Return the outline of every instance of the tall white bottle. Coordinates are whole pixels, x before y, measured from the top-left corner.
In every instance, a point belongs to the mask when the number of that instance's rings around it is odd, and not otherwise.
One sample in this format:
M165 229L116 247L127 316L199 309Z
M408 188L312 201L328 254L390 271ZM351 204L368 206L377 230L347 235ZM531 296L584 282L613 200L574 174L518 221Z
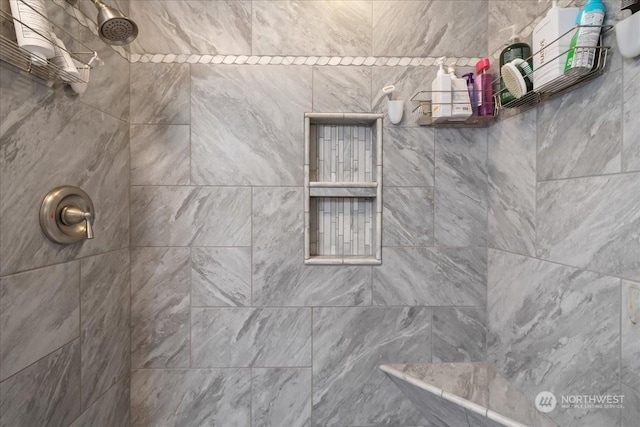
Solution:
M19 22L14 19L14 24L16 35L18 45L32 54L31 60L34 65L42 66L46 65L48 58L52 58L55 54L53 45L50 40L50 35L52 30L51 25L47 18L46 6L43 0L9 0L12 14Z
M445 57L442 57L437 60L437 65L439 65L439 69L436 77L432 83L432 121L438 123L450 119L452 114L452 85L451 76L444 70Z

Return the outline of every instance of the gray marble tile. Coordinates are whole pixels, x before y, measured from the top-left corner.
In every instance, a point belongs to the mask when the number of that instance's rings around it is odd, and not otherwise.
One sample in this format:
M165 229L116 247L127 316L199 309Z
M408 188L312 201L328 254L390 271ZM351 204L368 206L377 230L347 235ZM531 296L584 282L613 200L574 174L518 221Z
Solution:
M252 426L257 427L285 426L290 427L311 427L311 391L312 373L310 368L272 368L270 369L253 369L252 392Z
M251 237L251 188L215 187L131 187L131 223L132 245L144 246L249 246Z
M307 308L193 308L191 314L192 366L197 367L298 367L311 365L311 310Z
M503 424L494 421L486 417L471 411L466 411L469 423L469 427L503 427Z
M130 2L131 16L139 25L139 36L131 45L131 53L213 54L251 54L251 1L144 1L136 0Z
M629 282L622 280L621 332L621 377L623 383L637 390L640 389L640 356L640 319L635 318L635 325L632 321L632 308L637 310L640 303L640 283Z
M637 231L640 224L640 213L638 209L637 189L640 185L640 174L629 174L612 176L594 177L539 183L536 222L538 245L538 257L607 274L619 276L633 280L640 280L640 243L637 238Z
M539 2L536 0L520 0L513 2L507 2L500 0L488 0L488 26L487 30L488 46L488 54L491 55L498 53L505 48L511 36L511 31L499 32L504 28L515 25L517 33L523 35L522 41L532 46L532 32L535 26L536 21L543 17L546 13L539 10Z
M129 425L130 415L130 386L129 377L120 380L105 393L93 404L75 421L71 425L71 427L123 427Z
M71 262L2 278L0 282L0 351L2 363L0 367L0 376L3 380L19 371L77 337L79 333L79 298L80 274L78 262Z
M433 220L434 216L433 197L433 187L385 187L383 191L382 242L384 246L429 246L433 244Z
M620 111L622 103L622 72L617 71L608 73L584 86L561 97L538 106L537 129L537 175L539 180L543 180L621 172L622 135L621 131L622 123Z
M131 112L131 123L136 124L190 124L190 64L174 64L134 63L130 66L131 82L130 92Z
M191 305L195 307L200 306L246 306L251 305L251 248L191 248Z
M482 248L385 248L383 264L374 268L373 279L373 301L375 305L415 305L438 306L478 306L485 303L486 295L486 250Z
M104 66L94 67L90 72L89 83L85 93L77 97L78 101L89 105L98 110L105 112L125 121L129 121L130 113L130 65L128 61L101 40L86 27L81 27L79 33L81 42L98 53L100 59L104 62ZM70 48L76 51L86 51L87 47L77 44ZM80 59L87 60L89 56L81 54Z
M203 426L218 426L241 427L251 425L251 375L249 369L201 369L199 370L136 370L132 371L131 390L131 425L135 427L152 425L160 427L171 426L198 427Z
M410 67L390 67L372 67L372 111L384 113L384 127L389 129L397 127L418 127L411 113L417 105L409 100L420 90L430 90L432 82L436 75L437 67L431 67L416 66ZM399 124L395 125L391 124L386 113L387 111L387 96L382 93L382 88L392 84L396 86L396 90L393 95L393 100L404 100L403 118Z
M475 1L373 1L373 56L421 56L484 57L487 53L487 0Z
M371 300L371 267L355 266L311 266L303 264L303 195L302 188L253 188L253 304L262 306L277 305L309 306L330 305L348 306L369 304Z
M486 307L435 307L433 314L432 358L434 362L469 362L482 361L486 359L485 343L486 339Z
M303 113L311 110L312 82L311 67L261 66L214 66L201 64L192 66L192 128L191 141L192 183L199 185L303 185L304 122Z
M489 250L488 302L488 359L515 386L531 399L544 389L557 394L607 394L619 385L620 317L620 280L614 278L521 256ZM596 410L586 411L560 408L549 415L560 426L615 425L619 411Z
M129 242L128 229L129 206L128 197L128 127L125 123L74 100L59 91L50 91L47 97L31 84L3 68L1 80L14 82L10 90L3 88L0 104L3 118L0 130L0 192L2 196L0 211L2 222L0 226L0 253L2 261L1 272L7 274L125 247ZM75 245L59 245L47 240L40 229L37 212L47 191L57 185L78 185L91 196L96 209L95 238Z
M406 128L384 127L383 132L383 182L385 186L434 186L434 159L435 133L433 128L424 127L416 128Z
M191 306L196 307L209 307L242 306L251 305L251 248L191 248Z
M428 426L439 427L469 427L466 411L462 406L444 399L428 391L422 389L408 382L391 375L387 376L399 389L415 406L422 414L426 420Z
M625 396L625 400L624 407L621 414L622 420L621 427L632 427L637 426L638 421L640 418L640 393L622 384L622 392Z
M130 129L131 171L131 185L188 185L190 181L190 126L186 125L132 125Z
M130 284L129 249L118 251L81 260L81 290L80 301L81 323L81 362L82 396L83 410L94 402L115 383L128 373L130 365Z
M80 346L77 339L47 356L8 379L0 383L0 425L5 426L19 426L68 425L79 416L81 411L80 392Z
M430 334L432 311L428 308L355 308L315 308L313 316L313 421L316 426L333 425L421 425L422 418L419 413L378 368L382 363L430 360Z
M495 248L531 256L535 256L536 171L535 167L536 157L536 110L534 109L526 113L507 119L496 124L489 129L488 144L488 167L489 199L488 234L488 245Z
M190 366L190 314L189 307L190 301L189 248L134 248L131 252L131 362L132 368L186 367Z
M640 170L640 143L637 136L640 134L640 120L638 120L638 114L640 114L640 59L625 59L623 63L624 82L623 91L624 95L623 106L624 115L623 120L623 171L636 171Z
M351 67L315 66L313 70L313 111L318 112L369 112L371 108L371 85L372 73L370 68L358 67Z
M331 56L369 56L371 51L371 1L363 1L355 0L332 5L317 2L293 0L281 1L262 1L254 0L252 4L252 54L257 55L308 55Z
M481 246L486 245L488 198L487 157L487 129L436 129L435 168L436 189L435 194L435 227L434 231L436 245L451 246Z

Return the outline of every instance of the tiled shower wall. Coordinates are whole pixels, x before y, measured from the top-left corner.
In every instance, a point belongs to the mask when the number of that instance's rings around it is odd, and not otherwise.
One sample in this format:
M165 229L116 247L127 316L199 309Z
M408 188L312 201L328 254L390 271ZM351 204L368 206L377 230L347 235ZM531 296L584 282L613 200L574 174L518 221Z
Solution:
M437 130L414 127L407 102L406 116L400 126L384 125L383 265L379 266L304 266L303 261L303 188L304 112L377 112L386 109L381 87L394 83L405 100L419 87L429 87L435 71L433 67L336 67L131 63L132 425L200 425L213 422L225 426L418 426L425 422L416 409L378 369L380 363L395 362L485 360L486 249L488 198L487 165L487 131ZM132 52L324 55L486 55L486 2L370 2L277 2L139 1L132 3L131 16L140 22L141 34ZM455 12L460 19L454 23L455 33L442 31Z
M553 391L557 396L572 394L591 395L621 393L625 395L625 410L556 409L550 415L563 426L636 426L640 417L640 326L631 324L627 308L630 287L640 288L640 215L638 193L640 182L640 137L637 116L640 111L640 59L623 60L614 48L608 73L583 88L547 103L530 112L501 122L489 130L489 152L488 359L532 399L543 390ZM514 22L527 33L540 10L537 2L497 2L489 2L489 26L492 30ZM614 22L620 1L607 2L610 20ZM499 48L498 36L490 36L490 53ZM615 45L615 38L608 36L605 43Z
M123 426L129 420L129 309L130 291L129 268L129 64L71 19L59 7L49 3L50 18L99 52L106 65L92 72L90 87L84 97L78 98L58 85L53 90L0 62L0 417L1 426ZM40 203L47 192L58 185L79 185L92 197L96 210L95 239L77 245L61 246L48 241L41 232L38 217ZM4 10L8 3L0 2Z

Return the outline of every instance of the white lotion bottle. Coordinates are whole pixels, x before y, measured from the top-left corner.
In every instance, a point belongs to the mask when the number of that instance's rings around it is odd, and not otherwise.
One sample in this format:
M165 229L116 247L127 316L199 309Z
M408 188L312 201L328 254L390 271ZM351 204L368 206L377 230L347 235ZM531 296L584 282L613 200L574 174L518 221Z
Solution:
M52 40L55 43L54 48L55 55L52 59L52 62L61 69L60 78L66 82L81 78L77 68L66 47L63 41L61 40L52 32L51 34Z
M55 54L53 45L49 39L51 32L51 25L46 16L46 9L44 0L9 0L12 14L17 20L14 20L14 24L16 35L18 45L32 54L31 60L34 65L41 66L45 66L48 58L52 58Z
M432 118L433 122L441 122L450 119L452 114L452 85L451 76L444 70L445 57L442 57L437 60L437 65L439 65L439 69L436 77L432 83L432 104L431 108L432 112Z
M472 115L472 109L467 84L466 80L456 76L454 67L449 67L448 71L451 77L452 91L452 109L451 116L452 120L464 121Z

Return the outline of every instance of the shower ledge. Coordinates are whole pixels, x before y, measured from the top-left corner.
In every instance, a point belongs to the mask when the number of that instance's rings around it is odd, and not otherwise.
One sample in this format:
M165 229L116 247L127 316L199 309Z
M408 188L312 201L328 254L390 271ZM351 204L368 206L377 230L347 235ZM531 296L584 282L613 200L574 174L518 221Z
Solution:
M389 364L379 366L432 424L437 426L492 427L557 427L555 423L538 411L533 402L512 385L489 364L484 361L474 363L431 363L409 364Z

